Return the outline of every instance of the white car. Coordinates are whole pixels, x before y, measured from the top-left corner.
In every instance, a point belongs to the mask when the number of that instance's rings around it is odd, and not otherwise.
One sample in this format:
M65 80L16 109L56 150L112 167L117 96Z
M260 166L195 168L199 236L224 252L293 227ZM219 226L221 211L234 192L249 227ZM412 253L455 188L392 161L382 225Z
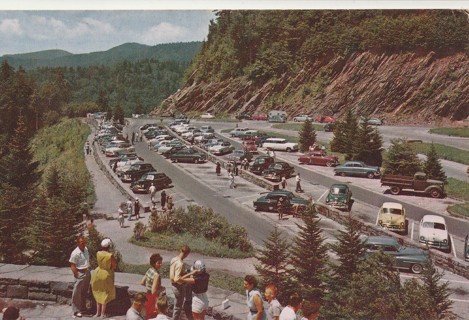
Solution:
M229 133L231 136L232 137L238 137L242 135L243 133L244 135L246 131L251 130L248 128L235 128L235 129L229 132Z
M289 142L285 139L283 138L268 138L263 143L263 147L267 149L274 150L285 151L290 152L294 151L298 151L298 145L297 143Z
M393 202L384 202L379 210L377 224L386 229L403 234L406 234L406 211L402 204Z
M201 115L200 118L205 119L211 119L216 117L212 114L208 112L206 113Z
M227 143L225 144L215 145L208 148L208 152L209 152L215 155L222 155L230 153L234 150L234 148L231 144Z
M307 120L312 122L313 120L313 118L307 115L298 115L300 116L295 116L293 119L294 122L302 122L307 121Z
M439 249L446 252L451 252L450 240L446 222L444 218L440 216L434 215L426 215L420 220L419 231L419 242L427 245L431 247Z

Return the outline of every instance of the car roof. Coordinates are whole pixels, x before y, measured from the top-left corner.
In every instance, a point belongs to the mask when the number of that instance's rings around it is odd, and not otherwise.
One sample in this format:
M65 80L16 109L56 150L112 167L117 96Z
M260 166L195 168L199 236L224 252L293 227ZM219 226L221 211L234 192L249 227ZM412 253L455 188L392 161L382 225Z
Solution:
M360 161L345 161L343 165L351 163L353 163L366 164L364 162Z
M368 236L365 241L366 243L375 244L390 245L394 245L399 242L394 238L385 236Z
M422 222L423 222L427 221L440 223L445 224L445 219L443 217L436 215L426 215L422 218Z
M267 194L269 195L290 195L294 194L290 191L284 190L274 190L276 191L272 191Z
M402 204L394 202L385 202L382 204L382 208L386 208L401 209L402 211L403 206Z
M332 184L330 188L348 188L348 185L344 184Z

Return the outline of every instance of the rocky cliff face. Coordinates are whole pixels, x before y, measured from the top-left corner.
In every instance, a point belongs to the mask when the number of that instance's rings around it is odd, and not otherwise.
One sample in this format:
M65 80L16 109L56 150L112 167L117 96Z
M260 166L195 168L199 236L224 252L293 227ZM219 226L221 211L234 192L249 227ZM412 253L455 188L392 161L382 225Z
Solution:
M414 53L398 54L376 54L366 52L354 54L347 58L339 57L307 64L292 77L287 75L259 84L242 77L213 83L195 83L190 78L186 86L168 98L162 105L166 109L184 112L203 112L226 113L234 115L240 112L265 113L273 109L286 110L290 116L306 113L316 116L325 115L342 116L349 107L358 114L385 118L388 123L417 124L433 122L466 120L469 115L469 57L462 53L439 56L433 52L421 54ZM153 112L157 114L163 109L157 108Z

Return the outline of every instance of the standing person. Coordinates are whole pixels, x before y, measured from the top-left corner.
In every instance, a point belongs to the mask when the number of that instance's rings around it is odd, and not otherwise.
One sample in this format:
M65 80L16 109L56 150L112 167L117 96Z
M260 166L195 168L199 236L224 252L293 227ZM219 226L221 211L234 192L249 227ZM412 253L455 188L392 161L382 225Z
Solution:
M139 198L136 198L134 204L134 213L135 215L137 220L141 218L140 215L140 210L141 204L140 206Z
M89 155L90 153L90 146L89 141L86 141L85 147L86 153L86 155Z
M277 299L278 289L276 285L274 284L268 284L265 289L265 297L266 299L269 303L269 308L268 308L266 313L267 317L267 320L279 320L279 317L282 310L282 307Z
M171 318L167 315L169 306L168 301L168 299L166 295L162 295L157 299L156 303L157 315L155 318L149 320L171 320Z
M296 184L296 190L294 191L299 192L303 192L303 191L301 187L301 182L300 173L297 173L296 178L295 176Z
M246 297L247 305L249 309L249 312L247 316L247 320L266 320L266 313L264 312L263 303L260 291L257 288L257 279L251 275L247 275L244 279L243 285L246 290Z
M207 309L209 304L208 298L206 293L208 289L209 275L206 271L205 264L201 260L197 260L191 268L191 272L183 276L182 279L188 279L190 285L192 289L192 315L195 320L203 320Z
M118 210L118 221L121 229L122 228L124 227L124 222L125 218L124 217L124 212L120 205L119 207Z
M319 315L320 308L320 304L318 303L319 302L306 300L302 302L302 306L301 308L303 316L301 320L316 320Z
M130 308L128 310L126 314L126 320L145 320L144 316L143 315L143 311L145 307L146 298L144 293L137 293Z
M149 188L149 191L151 195L151 201L152 203L156 202L155 196L156 194L156 188L154 184L153 182Z
M160 270L162 263L163 259L160 254L155 253L151 255L149 261L150 267L145 274L140 283L141 285L145 286L146 290L146 302L145 306L146 314L146 319L154 318L157 313L155 307L156 301L160 294L165 288L161 284L161 278L158 271Z
M229 183L230 181L229 188L231 189L236 188L235 181L234 173L232 171L229 176Z
M296 293L293 293L289 298L288 305L284 308L280 314L279 319L280 320L296 320L296 315L297 311L301 308L301 304L302 300L300 296Z
M288 213L290 206L290 202L288 198L286 197L280 197L277 202L278 218L279 220L283 220L283 215Z
M221 165L219 161L216 162L216 167L215 169L217 176L220 176L221 172Z
M70 263L70 267L73 273L75 279L72 296L72 304L73 316L76 317L81 318L86 310L86 298L88 293L91 275L89 270L90 266L89 257L89 252L86 246L86 241L83 235L79 235L76 241L78 245L71 254L69 261Z
M282 176L281 183L282 189L285 189L287 185L287 182L285 176Z
M139 135L138 131L135 135L135 142L138 142L139 140Z
M162 210L164 210L166 205L167 196L165 191L164 189L161 193L160 203L162 208Z
M117 162L119 161L115 161L113 164L113 165L112 169L114 173L116 173L117 167Z
M175 298L173 313L173 320L179 320L184 303L190 300L190 291L187 286L188 280L186 279L182 279L183 275L186 273L183 261L189 255L191 250L188 245L183 245L180 249L179 254L171 260L170 265L170 281L171 281ZM184 308L186 316L189 320L192 320L192 315L190 310Z
M172 208L173 210L174 205L173 201L173 196L171 194L167 196L167 206L166 204L168 212L171 212Z
M133 132L132 131L131 140L132 146L134 143L135 137L135 133Z
M97 252L97 259L98 267L95 269L91 278L91 286L93 295L97 303L97 310L96 317L101 317L99 316L107 317L106 310L107 304L116 298L116 290L114 284L114 272L117 266L117 262L114 256L110 251L112 242L109 238L104 238L101 243L101 250Z
M133 205L132 200L129 196L127 203L126 201L127 207L128 221L131 221L132 213L133 213L132 210Z
M143 140L143 134L140 134L140 142L144 141Z

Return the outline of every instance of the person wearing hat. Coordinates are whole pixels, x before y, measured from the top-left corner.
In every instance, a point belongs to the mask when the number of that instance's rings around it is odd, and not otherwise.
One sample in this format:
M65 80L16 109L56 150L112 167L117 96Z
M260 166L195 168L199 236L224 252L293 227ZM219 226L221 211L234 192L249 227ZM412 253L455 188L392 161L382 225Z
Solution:
M192 315L195 320L203 320L207 309L209 304L208 298L206 293L208 289L209 275L206 271L205 264L201 260L197 260L191 268L191 272L188 273L181 277L181 279L185 279L192 287Z
M136 199L135 197L134 208L134 212L137 219L137 221L140 217L141 219L139 212L140 214L140 205L141 207L138 196Z
M89 288L91 275L89 269L90 267L89 252L86 246L86 241L83 235L79 235L76 241L77 246L71 254L69 261L70 263L70 267L73 273L75 279L72 296L72 304L73 316L79 318L83 317L82 312L86 311L86 307L85 303Z
M8 306L10 307L7 307L2 310L3 316L2 320L23 320L26 319L22 316L20 316L20 310L16 307L12 306Z
M114 272L117 266L117 262L114 256L110 251L113 242L108 238L104 238L101 243L101 250L97 252L97 258L98 266L94 271L91 278L91 286L93 295L97 303L97 310L96 317L106 317L106 309L107 305L110 301L114 300L116 296L116 292L114 284Z
M137 293L134 298L131 306L128 310L126 314L126 320L143 320L145 319L143 314L144 308L145 310L146 297L144 293Z

